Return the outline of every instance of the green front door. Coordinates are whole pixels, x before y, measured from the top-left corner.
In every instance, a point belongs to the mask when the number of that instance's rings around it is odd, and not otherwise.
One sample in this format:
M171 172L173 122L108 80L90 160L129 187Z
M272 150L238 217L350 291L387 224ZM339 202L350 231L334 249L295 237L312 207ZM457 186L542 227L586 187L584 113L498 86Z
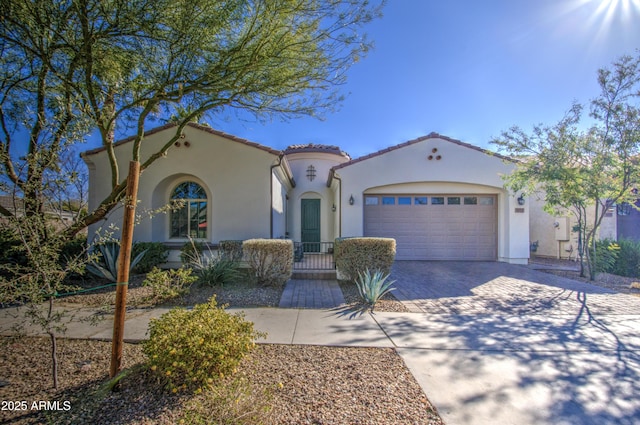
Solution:
M301 202L302 221L301 232L301 237L305 253L306 252L320 252L320 199L303 199Z

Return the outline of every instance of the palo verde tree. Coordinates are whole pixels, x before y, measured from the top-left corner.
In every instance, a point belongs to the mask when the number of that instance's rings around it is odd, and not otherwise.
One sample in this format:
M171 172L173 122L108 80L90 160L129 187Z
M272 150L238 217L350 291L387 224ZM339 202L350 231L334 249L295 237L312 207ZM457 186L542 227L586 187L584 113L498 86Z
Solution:
M86 175L78 169L79 157L64 153L60 156L61 161L55 169L46 169L38 180L43 185L36 188L26 185L19 188L5 180L0 182L0 187L11 202L6 203L4 208L12 214L0 217L0 304L13 304L24 305L24 314L29 321L38 326L49 335L51 342L52 376L54 388L58 388L56 336L66 329L62 319L69 317L68 313L56 307L54 301L58 294L72 289L65 278L71 273L81 273L86 261L86 237L79 237L74 240L65 239L64 230L73 223L72 218L81 216L85 208L84 202ZM28 201L24 194L40 196L44 199L38 210L30 210L37 203ZM26 176L24 169L16 168L16 176ZM37 162L37 158L30 158L25 163Z
M562 215L568 211L576 217L580 245L581 275L585 275L585 259L587 264L591 280L596 276L595 258L598 230L607 212L617 204L627 203L634 204L637 198L637 186L640 180L640 57L622 56L609 67L598 70L599 95L588 104L590 121L588 125L581 125L585 106L576 103L559 122L551 126L537 125L530 134L516 127L502 133L501 137L491 141L503 152L520 160L514 172L505 177L507 187L516 192L523 191L530 194L538 191L545 199L545 210L551 214Z
M90 128L97 129L111 162L111 194L66 232L70 236L102 218L123 199L126 177L118 168L113 147L115 133L135 132L131 155L133 160L143 160L142 171L167 152L176 140L171 140L159 151L147 158L139 158L146 124L160 116L172 116L177 139L187 122L206 113L213 114L232 108L251 112L260 118L320 115L333 109L342 100L336 87L345 81L347 71L371 46L357 31L379 13L379 7L370 6L366 0L152 0L102 1L98 0L17 2L1 0L4 83L1 90L4 133L1 148L5 170L13 182L20 185L21 181L14 171L12 148L19 143L11 130L21 126L30 132L29 152L45 151L48 161L54 161L62 140L68 137L77 119L89 119ZM48 163L27 166L36 181ZM55 133L56 142L42 143L50 133Z
M320 116L335 109L342 100L339 90L349 68L368 52L371 44L360 33L364 25L379 15L382 5L372 5L364 0L0 0L0 162L3 172L3 193L13 194L25 204L21 218L12 209L0 208L0 215L19 226L23 217L32 230L23 245L50 246L51 257L57 255L60 245L91 224L99 221L124 200L128 172L118 169L114 148L115 134L133 133L130 158L141 163L142 172L169 151L187 123L199 117L216 115L233 109L253 113L257 119L292 118L299 116ZM71 226L55 230L46 227L46 195L50 186L47 176L59 171L64 152L91 133L98 134L111 164L111 192L92 210L78 216ZM140 154L146 125L170 116L175 132L172 139L158 151L143 159ZM23 300L29 299L13 280L3 284L3 293L20 292Z

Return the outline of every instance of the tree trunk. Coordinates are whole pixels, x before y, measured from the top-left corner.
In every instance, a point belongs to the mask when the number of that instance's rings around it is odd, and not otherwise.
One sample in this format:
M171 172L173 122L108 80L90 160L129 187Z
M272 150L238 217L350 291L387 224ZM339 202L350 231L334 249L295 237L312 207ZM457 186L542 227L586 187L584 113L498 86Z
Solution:
M55 332L53 329L49 328L48 333L50 337L51 343L52 374L53 382L54 389L58 390L58 370L57 347L57 342ZM49 301L49 319L53 311L54 298L50 296Z

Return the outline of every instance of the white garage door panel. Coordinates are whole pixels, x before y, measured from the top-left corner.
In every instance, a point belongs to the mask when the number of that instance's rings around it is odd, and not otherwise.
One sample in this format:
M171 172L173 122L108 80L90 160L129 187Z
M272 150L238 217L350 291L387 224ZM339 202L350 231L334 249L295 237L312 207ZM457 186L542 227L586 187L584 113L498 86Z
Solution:
M366 195L364 211L364 236L383 237L391 237L397 240L397 259L438 260L495 260L497 255L497 198L493 195L421 195L411 195L411 205L399 205L399 195ZM392 197L394 204L383 204L383 197L387 203ZM418 197L422 202L426 198L428 202L424 205L418 202ZM402 195L405 201L408 195Z

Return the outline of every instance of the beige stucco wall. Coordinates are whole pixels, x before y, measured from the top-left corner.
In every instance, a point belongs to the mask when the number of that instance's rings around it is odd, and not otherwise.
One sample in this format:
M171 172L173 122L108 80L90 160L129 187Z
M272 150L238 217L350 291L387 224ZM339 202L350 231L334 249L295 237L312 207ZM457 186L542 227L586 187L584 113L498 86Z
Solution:
M575 259L578 254L578 234L572 231L573 227L577 225L577 220L570 210L556 216L543 211L544 201L542 194L531 195L530 239L532 243L537 242L538 246L536 252L532 253L532 257L570 258ZM603 218L598 237L602 239L608 238L615 239L617 234L615 208ZM588 212L588 223L593 223L595 209L590 208Z
M289 192L289 226L291 238L296 241L301 241L301 203L303 199L320 199L321 219L321 241L332 241L337 237L336 228L340 206L336 202L335 187L327 187L329 172L332 167L347 161L346 157L329 153L315 152L287 153L287 159L290 165L293 176L297 186ZM314 166L317 176L311 181L307 176L307 170L310 165ZM332 211L335 203L336 211Z
M515 165L507 163L498 157L440 138L431 138L392 150L336 169L336 174L342 180L341 197L342 208L341 221L342 236L363 236L363 193L440 193L444 194L465 193L477 193L496 194L498 201L498 260L516 263L526 263L529 255L529 205L519 206L514 196L503 189L501 174L509 174ZM352 195L355 203L349 206L349 199ZM439 160L435 159L436 154L440 156ZM523 212L515 211L524 208Z
M272 176L272 211L273 233L273 238L284 238L288 237L287 221L288 209L288 190L287 185L283 184L275 173Z
M192 180L202 185L207 193L208 201L207 217L208 227L207 241L214 243L227 239L245 239L257 237L270 238L272 213L272 200L276 200L274 206L282 211L283 205L278 204L277 197L286 191L281 181L273 178L271 166L278 163L278 154L192 127L186 127L180 147L172 147L165 158L159 159L140 175L137 212L142 213L159 208L167 204L171 193L177 184L187 180ZM110 190L109 169L108 160L105 151L87 156L86 160L90 169L90 208L94 207ZM184 239L169 239L169 214L161 214L141 220L136 226L134 237L136 241L184 242ZM174 133L174 127L150 135L143 141L142 161L160 148ZM124 143L115 149L122 173L126 173L131 154L132 143ZM123 211L119 208L109 216L107 222L113 222L120 226ZM284 219L274 212L278 219L274 227L281 232ZM94 233L100 225L90 227L90 234ZM274 183L274 191L270 186Z

